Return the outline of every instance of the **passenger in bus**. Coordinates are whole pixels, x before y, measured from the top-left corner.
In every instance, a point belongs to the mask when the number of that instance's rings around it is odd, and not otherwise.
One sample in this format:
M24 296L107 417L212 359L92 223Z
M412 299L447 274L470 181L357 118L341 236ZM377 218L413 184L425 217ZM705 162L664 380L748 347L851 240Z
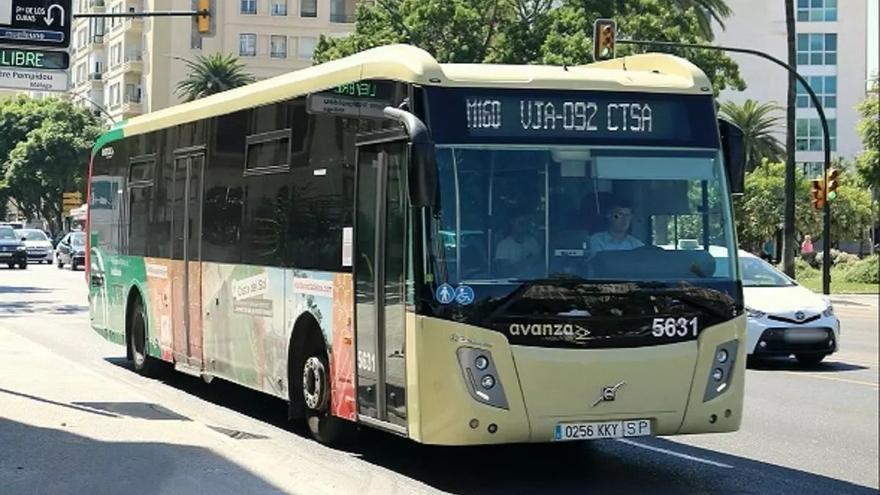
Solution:
M529 214L519 213L511 217L509 234L497 245L495 256L497 271L501 276L521 276L535 270L540 260L540 246L536 239L530 232L530 223Z
M643 247L644 243L628 233L631 225L632 215L632 207L628 201L621 199L617 199L613 203L606 217L608 224L607 230L592 235L589 240L589 248L592 253L596 253L601 251L622 250L630 250Z

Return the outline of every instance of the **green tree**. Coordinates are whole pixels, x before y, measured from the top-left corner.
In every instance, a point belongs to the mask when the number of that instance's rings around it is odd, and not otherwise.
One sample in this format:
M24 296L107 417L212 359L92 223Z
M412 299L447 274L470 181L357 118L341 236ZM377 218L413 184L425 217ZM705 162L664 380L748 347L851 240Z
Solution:
M714 39L712 27L712 21L717 22L722 29L725 27L724 20L732 14L731 10L724 0L674 0L673 3L680 11L685 12L693 11L696 16L701 31L704 37L708 40Z
M747 165L747 171L752 171L766 159L772 162L781 161L785 156L785 151L782 145L773 133L773 129L777 127L782 119L780 115L773 115L777 112L781 111L781 107L773 103L760 104L756 101L748 99L741 105L729 101L722 104L720 108L721 114L742 129L744 133L745 150Z
M183 59L189 70L188 76L176 84L176 93L185 101L191 101L238 87L246 85L255 81L255 77L244 70L244 66L234 55L219 53L197 56L195 61Z
M759 251L764 240L775 237L777 230L782 226L785 186L785 163L765 162L753 171L746 174L744 195L734 200L738 238L740 245L745 249L755 252ZM836 245L842 240L861 240L865 229L871 223L871 200L869 192L848 180L850 174L843 172L837 198L832 204L832 222L831 226L832 246ZM814 240L822 239L822 212L811 208L810 179L798 173L795 180L796 231L802 234L810 234Z
M859 176L864 184L876 190L880 190L880 116L880 79L876 75L873 80L872 87L864 101L859 105L858 109L862 118L858 125L858 130L862 140L864 149L856 161L856 168Z
M592 22L599 17L618 18L620 36L646 39L705 43L712 40L700 27L700 16L723 17L728 10L720 10L721 0L564 0L558 3L550 0L378 0L374 3L362 3L357 12L355 32L344 38L322 37L316 49L315 62L325 62L377 46L395 43L406 43L425 49L442 63L506 63L519 64L540 63L562 65L584 64L592 61ZM729 87L742 89L746 86L739 75L737 65L725 53L705 50L677 50L676 52L692 61L708 74L717 91ZM620 55L632 54L643 49L627 45L619 45Z
M8 126L20 137L4 158L4 176L5 193L14 198L17 206L28 217L40 216L49 222L53 231L62 226L62 193L75 191L84 192L90 149L100 132L100 124L92 114L68 101L55 99L37 100L17 98L11 107L1 106L10 112L4 116L18 115L26 125L33 126L22 136L20 127ZM0 127L9 124L0 111Z

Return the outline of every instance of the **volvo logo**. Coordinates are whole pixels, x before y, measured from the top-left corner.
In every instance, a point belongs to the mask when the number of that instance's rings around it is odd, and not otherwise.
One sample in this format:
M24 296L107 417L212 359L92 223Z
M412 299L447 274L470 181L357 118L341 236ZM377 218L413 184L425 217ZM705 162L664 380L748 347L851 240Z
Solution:
M596 407L598 405L603 402L608 402L615 401L617 392L624 386L626 385L626 381L622 381L613 386L609 386L603 387L598 398L596 400L592 405L592 407Z
M801 321L804 320L805 316L804 312L802 311L797 311L794 316L797 321Z

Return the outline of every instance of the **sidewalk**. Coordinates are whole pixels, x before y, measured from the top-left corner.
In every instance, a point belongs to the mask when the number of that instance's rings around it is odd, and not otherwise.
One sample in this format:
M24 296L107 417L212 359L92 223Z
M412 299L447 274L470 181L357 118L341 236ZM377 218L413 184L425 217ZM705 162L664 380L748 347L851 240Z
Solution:
M867 306L876 308L880 307L880 295L876 294L832 294L830 297L832 303L837 304L859 306Z
M0 481L0 494L23 494L86 493L90 494L151 493L282 493L281 489L226 458L229 450L215 433L210 435L207 427L156 404L149 402L128 387L59 357L48 350L0 327Z

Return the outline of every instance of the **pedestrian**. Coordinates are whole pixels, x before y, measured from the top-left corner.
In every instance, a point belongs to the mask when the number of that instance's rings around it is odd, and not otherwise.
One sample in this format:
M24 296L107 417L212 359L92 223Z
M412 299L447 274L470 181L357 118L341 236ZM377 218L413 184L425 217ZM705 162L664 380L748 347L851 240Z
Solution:
M815 253L814 248L810 234L805 234L800 248L801 258L808 263L812 265L814 261L815 257Z
M762 252L763 258L767 261L771 263L773 262L774 253L775 249L774 243L772 239L767 239L764 243L762 248Z

